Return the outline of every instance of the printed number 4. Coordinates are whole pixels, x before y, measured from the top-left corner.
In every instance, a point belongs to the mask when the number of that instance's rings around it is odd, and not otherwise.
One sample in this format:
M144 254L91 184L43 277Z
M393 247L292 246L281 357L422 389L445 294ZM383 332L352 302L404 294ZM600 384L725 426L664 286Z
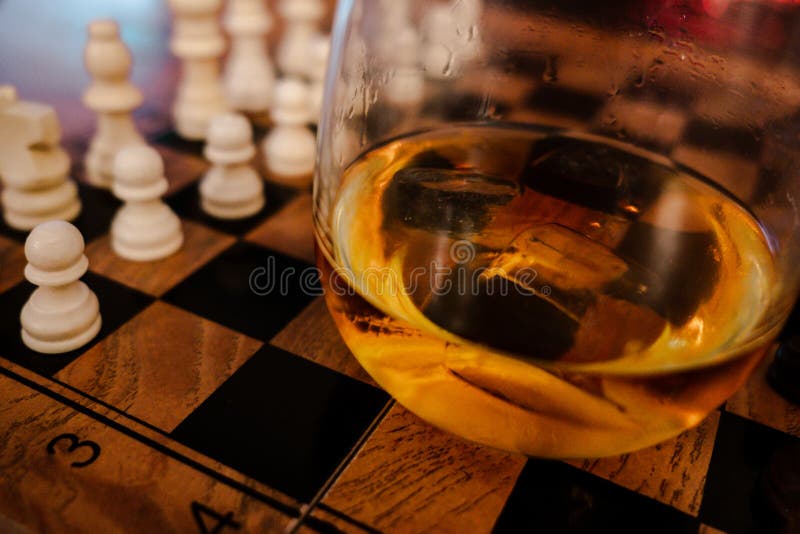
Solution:
M91 450L91 456L87 459L83 461L73 461L70 465L77 468L83 468L93 463L99 457L101 450L98 444L90 440L81 441L77 435L69 433L65 433L54 438L48 443L46 448L48 453L52 455L56 453L55 445L61 441L66 441L70 444L66 452L73 453L79 449L86 448Z
M229 512L223 515L194 500L191 504L191 508L193 516L201 534L219 534L226 526L234 530L239 530L241 525L237 522L233 520L233 512ZM206 522L205 516L217 522L211 528Z

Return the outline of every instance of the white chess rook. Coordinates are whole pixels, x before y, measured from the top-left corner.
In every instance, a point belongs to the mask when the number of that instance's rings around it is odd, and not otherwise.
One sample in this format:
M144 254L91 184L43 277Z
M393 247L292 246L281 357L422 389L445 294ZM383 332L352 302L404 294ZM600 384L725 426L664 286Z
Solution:
M200 185L201 205L202 209L211 216L222 219L242 219L258 213L264 205L263 180L250 164L255 152L250 124L244 116L234 113L227 113L213 118L209 127L207 142L204 154L214 165L203 178Z
M118 153L114 163L114 172L113 193L125 203L116 214L111 224L111 240L112 250L119 256L132 261L153 261L167 257L176 252L183 245L183 234L180 220L161 199L169 186L165 177L163 160L156 150L148 146L143 145L124 149Z
M127 146L143 144L144 140L137 130L131 114L143 101L142 93L129 80L132 63L130 52L120 38L118 25L112 20L100 20L89 23L88 30L89 38L85 51L84 59L86 68L92 79L92 83L83 96L83 101L86 106L97 114L97 130L90 143L89 150L85 159L85 166L88 179L93 185L107 188L111 186L113 161L118 151Z
M43 222L54 219L72 220L79 215L81 208L76 185L68 177L70 162L69 156L60 146L61 131L57 115L52 107L37 103L18 100L14 88L10 86L0 86L0 177L4 186L0 197L5 221L9 226L18 230L28 231Z
M305 188L310 185L315 165L316 155L316 139L306 125L308 121L308 88L303 82L293 79L284 79L277 82L271 116L275 126L264 140L263 147L266 167L274 180L299 188Z
M211 118L227 110L228 106L225 100L219 72L219 60L225 49L225 41L222 34L218 18L222 0L168 0L173 16L174 29L170 45L173 53L182 60L182 75L173 109L173 114L175 129L180 136L192 140L201 140L205 138Z
M46 354L59 354L78 349L93 339L100 332L101 320L98 298L79 278L88 270L88 260L84 254L84 240L79 231L71 224L63 221L50 221L38 225L29 235L25 244L25 255L28 262L24 272L27 280L38 286L22 309L20 316L22 328L21 333L24 344L34 351Z
M268 111L270 105L275 77L274 69L269 57L265 38L272 25L272 20L263 0L230 0L224 18L224 25L231 39L231 48L224 72L224 89L228 104L236 110L254 113L262 113Z
M279 69L284 76L294 76L301 77L306 75L310 43L317 31L319 23L324 13L324 7L321 0L282 0L278 8L285 21L285 31L277 51L277 60Z

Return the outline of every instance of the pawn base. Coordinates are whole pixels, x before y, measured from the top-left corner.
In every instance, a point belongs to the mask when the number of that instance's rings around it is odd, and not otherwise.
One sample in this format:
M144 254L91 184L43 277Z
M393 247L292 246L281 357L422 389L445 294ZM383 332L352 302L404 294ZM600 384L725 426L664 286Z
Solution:
M81 211L82 207L80 201L76 199L60 210L45 213L38 215L22 214L16 213L7 208L4 213L4 219L7 225L11 228L22 231L30 231L38 225L44 222L55 220L73 221L77 218Z
M155 246L145 247L141 245L137 246L131 246L119 239L112 239L111 244L114 253L127 260L137 262L147 262L154 261L166 258L177 252L183 244L183 237L182 233L178 233L172 238L164 243L160 243Z
M213 217L220 219L230 220L243 219L256 214L262 209L265 203L264 197L260 196L248 202L244 203L229 204L216 202L205 197L201 199L201 206L204 212Z
M23 342L27 347L36 352L44 354L63 354L77 349L85 345L95 338L99 332L102 324L102 319L99 315L87 330L69 339L54 341L47 341L38 339L29 333L23 328L21 334Z

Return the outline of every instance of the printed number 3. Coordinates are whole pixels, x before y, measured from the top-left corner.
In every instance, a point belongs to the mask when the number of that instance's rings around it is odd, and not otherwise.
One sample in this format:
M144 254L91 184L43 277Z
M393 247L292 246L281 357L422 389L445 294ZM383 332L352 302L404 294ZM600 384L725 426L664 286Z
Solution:
M92 452L90 457L83 461L75 461L70 464L72 467L81 468L85 467L96 461L100 454L101 450L100 446L96 443L92 441L81 441L77 435L69 433L65 433L54 438L47 444L47 452L52 455L56 453L56 445L61 441L65 441L70 442L66 452L73 453L79 449L86 448L90 449Z

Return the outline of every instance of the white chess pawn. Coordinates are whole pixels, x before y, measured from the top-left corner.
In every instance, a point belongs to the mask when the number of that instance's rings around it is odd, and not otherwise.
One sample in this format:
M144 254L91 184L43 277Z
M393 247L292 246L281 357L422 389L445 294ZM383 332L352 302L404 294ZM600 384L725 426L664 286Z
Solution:
M318 35L313 38L309 51L308 71L307 75L310 80L309 91L309 121L313 124L318 124L321 116L324 91L324 85L330 48L330 35Z
M75 183L68 179L70 158L60 145L61 131L57 116L52 107L33 102L19 101L13 86L0 86L0 177L4 186L0 198L6 223L14 229L27 231L46 221L55 219L72 220L82 211Z
M482 0L452 0L448 3L432 5L428 10L422 25L423 46L422 60L427 76L433 79L447 79L459 75L467 64L480 56L482 47L479 30L482 7Z
M200 182L201 208L210 215L222 219L241 219L255 214L260 211L264 204L263 182L260 176L249 163L255 154L255 147L252 140L252 129L249 122L244 116L234 113L226 113L213 118L210 124L204 154L214 164Z
M36 226L25 241L25 253L28 263L25 269L26 279L39 287L34 291L22 309L20 317L22 328L21 333L24 344L32 350L47 354L65 353L79 348L94 338L100 330L101 322L98 298L79 278L88 270L88 260L84 254L84 241L80 232L72 224L62 221L49 221Z
M392 67L393 74L386 86L386 97L390 103L400 106L409 106L419 103L424 96L425 82L423 72L418 64L419 50L419 40L417 32L410 25L400 29L396 37L396 53Z
M163 160L156 150L146 145L127 147L120 151L114 161L114 180L111 191L125 203L118 211L111 224L111 243L113 251L119 256L132 261L152 261L164 258L176 252L183 243L183 235L180 220L161 199L169 186L164 174Z
M274 70L267 51L265 37L272 25L272 20L263 0L230 0L224 19L224 25L231 38L231 48L224 72L224 82L225 94L229 105L238 110L255 113L266 112L270 105L275 77Z
M279 69L284 76L304 76L306 72L310 43L318 29L319 22L324 14L324 6L320 0L282 0L279 5L279 11L285 21L286 26L284 34L277 51L277 60Z
M316 153L316 141L314 135L306 126L308 119L308 88L303 82L293 79L284 79L277 82L271 114L272 120L275 126L264 140L263 145L266 167L275 180L300 188L305 188L310 184L315 165Z
M138 144L144 144L144 140L137 130L131 115L132 111L142 103L143 98L141 93L129 80L132 62L131 54L120 38L118 24L111 20L99 20L89 24L88 29L89 37L84 56L85 66L92 79L92 83L83 96L83 101L86 106L97 114L97 130L91 141L85 161L85 165L88 181L94 185L107 188L111 186L113 161L116 154L123 147Z
M422 61L426 75L432 79L441 80L451 78L459 72L461 66L455 45L455 32L453 27L452 10L448 4L436 4L429 7L422 25L423 37Z
M228 106L225 100L219 73L219 60L225 49L225 43L218 20L218 14L223 0L167 0L173 14L174 29L170 45L173 53L182 60L182 75L173 109L173 116L177 133L186 139L201 140L205 138L211 118L227 110Z

